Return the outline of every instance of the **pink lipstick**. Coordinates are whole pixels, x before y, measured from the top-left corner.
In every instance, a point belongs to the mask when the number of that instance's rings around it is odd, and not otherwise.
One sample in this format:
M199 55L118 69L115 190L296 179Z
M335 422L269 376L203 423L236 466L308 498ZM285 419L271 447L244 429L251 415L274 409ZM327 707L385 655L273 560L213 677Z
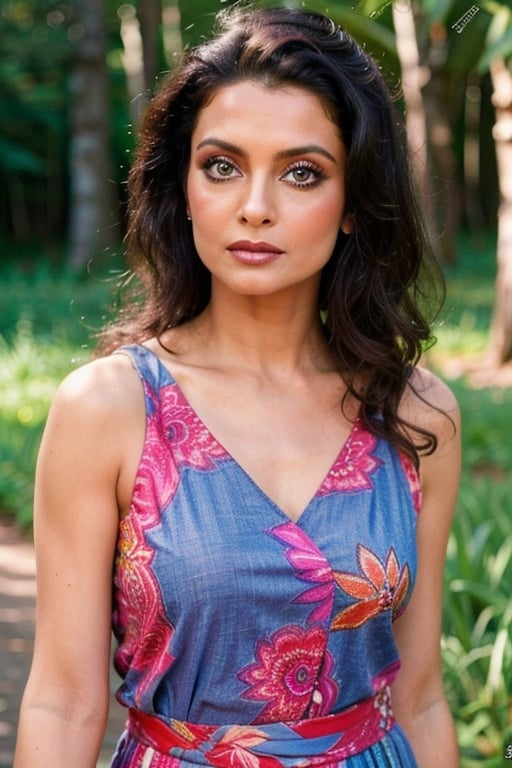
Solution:
M245 264L254 265L265 264L276 260L285 251L275 246L264 241L253 242L245 241L237 241L231 244L227 248L237 260Z

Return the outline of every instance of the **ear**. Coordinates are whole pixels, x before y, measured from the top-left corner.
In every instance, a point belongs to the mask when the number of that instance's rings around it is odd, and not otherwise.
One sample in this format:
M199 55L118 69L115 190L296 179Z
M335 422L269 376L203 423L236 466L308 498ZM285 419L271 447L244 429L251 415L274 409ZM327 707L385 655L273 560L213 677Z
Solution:
M348 213L343 216L340 226L340 230L347 235L351 234L354 230L354 216L350 213Z
M191 220L191 215L189 202L186 181L183 185L183 193L185 201L186 207L186 213L187 219Z

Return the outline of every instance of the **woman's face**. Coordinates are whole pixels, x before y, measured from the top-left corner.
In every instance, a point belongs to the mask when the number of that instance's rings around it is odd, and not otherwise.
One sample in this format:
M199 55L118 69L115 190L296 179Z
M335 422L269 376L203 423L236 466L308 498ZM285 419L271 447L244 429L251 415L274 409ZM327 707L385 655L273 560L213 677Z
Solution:
M245 80L220 88L201 112L191 138L191 156L186 185L187 204L192 223L195 244L200 258L212 275L212 292L221 287L229 291L250 296L264 296L284 291L317 291L321 271L331 256L340 229L350 231L350 221L345 212L345 150L337 127L328 116L320 99L308 90L293 86L270 89L257 82Z

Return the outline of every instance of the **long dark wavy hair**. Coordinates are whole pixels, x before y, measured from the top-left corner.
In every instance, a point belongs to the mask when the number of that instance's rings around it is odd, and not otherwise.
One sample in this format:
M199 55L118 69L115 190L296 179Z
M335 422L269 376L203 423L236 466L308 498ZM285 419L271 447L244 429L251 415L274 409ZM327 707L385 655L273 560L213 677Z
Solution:
M361 402L360 416L367 427L390 441L418 463L418 452L432 452L436 446L435 434L402 421L397 410L414 365L419 361L424 346L433 342L428 314L432 312L436 286L442 288L442 278L431 257L411 183L403 131L391 94L376 64L348 34L327 17L313 12L281 8L251 9L235 8L220 13L215 38L185 52L177 68L169 75L150 104L142 124L140 140L130 174L127 245L128 259L142 289L144 299L133 304L116 325L105 330L100 339L99 353L107 353L123 342L140 342L193 319L204 310L210 300L210 275L199 259L186 213L185 182L189 162L191 136L200 112L219 87L245 79L261 82L271 88L292 85L308 89L321 99L341 133L346 150L346 207L352 218L353 233L340 235L322 276L318 308L334 360L351 393Z

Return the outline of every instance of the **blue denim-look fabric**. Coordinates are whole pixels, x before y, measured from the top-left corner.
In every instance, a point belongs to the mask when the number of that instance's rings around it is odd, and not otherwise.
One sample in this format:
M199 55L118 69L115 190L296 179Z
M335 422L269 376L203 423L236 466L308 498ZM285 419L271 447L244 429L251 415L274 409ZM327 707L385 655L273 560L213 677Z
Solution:
M163 362L145 347L133 345L121 351L130 356L142 382L146 404L147 433L129 515L122 521L116 562L113 628L119 643L114 660L123 680L117 695L122 704L159 717L206 724L261 723L298 720L337 712L373 695L397 676L399 663L391 622L404 610L412 590L416 568L416 522L420 495L418 478L411 463L357 422L319 489L296 522L292 522L218 442L191 407ZM415 766L403 733L395 725L381 743L346 761L347 766ZM138 750L127 735L120 744L116 767L135 765L128 756Z

